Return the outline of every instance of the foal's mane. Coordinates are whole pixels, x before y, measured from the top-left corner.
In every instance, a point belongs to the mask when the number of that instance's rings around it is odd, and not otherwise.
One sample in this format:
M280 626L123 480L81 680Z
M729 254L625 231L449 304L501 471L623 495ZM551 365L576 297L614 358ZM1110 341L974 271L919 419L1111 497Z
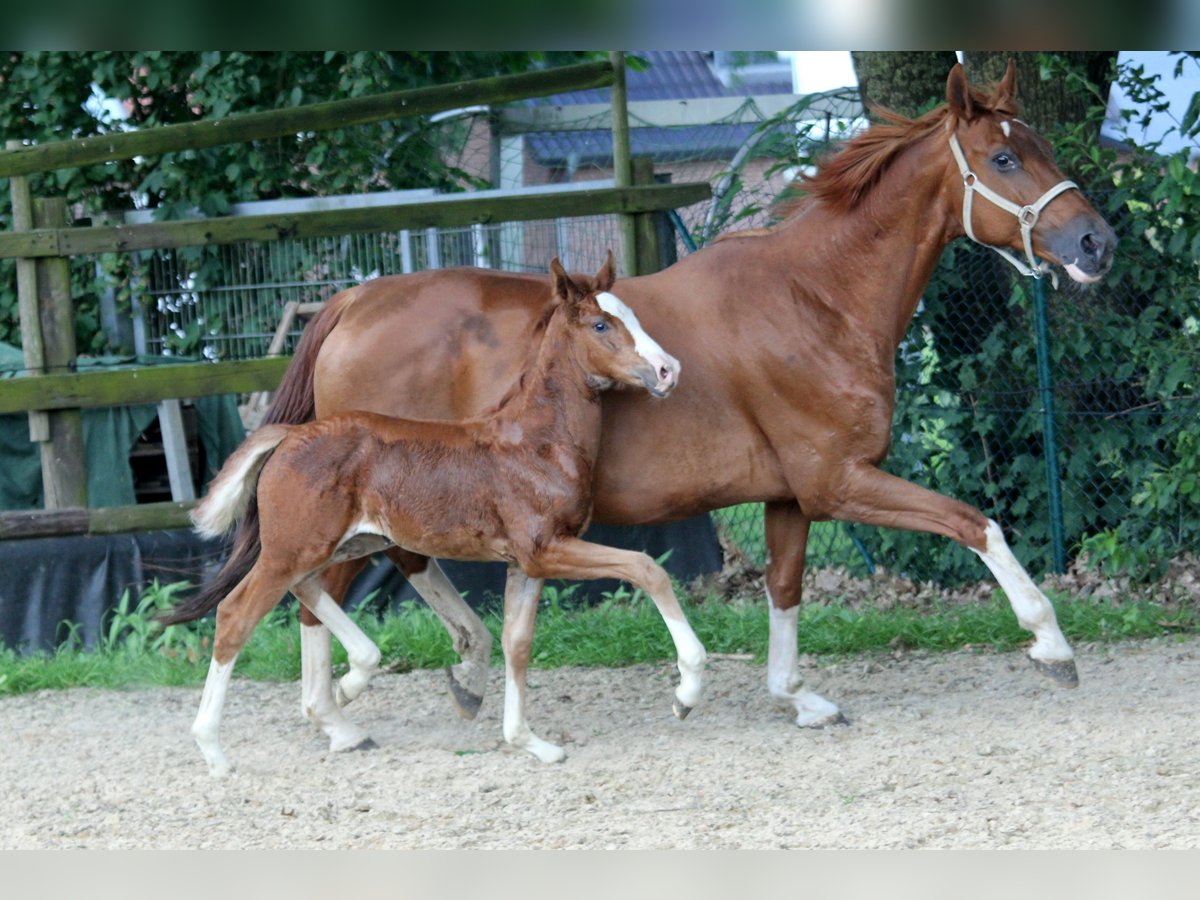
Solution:
M944 128L951 115L949 106L942 104L916 119L911 119L881 106L871 106L871 112L881 120L850 140L840 149L824 159L815 175L805 177L801 187L803 194L783 201L777 207L775 219L782 220L794 214L813 198L840 212L849 212L856 208L878 183L901 152ZM995 92L987 92L971 88L971 100L975 107L984 112L993 112L1013 116L1017 115L1016 108L1000 101Z

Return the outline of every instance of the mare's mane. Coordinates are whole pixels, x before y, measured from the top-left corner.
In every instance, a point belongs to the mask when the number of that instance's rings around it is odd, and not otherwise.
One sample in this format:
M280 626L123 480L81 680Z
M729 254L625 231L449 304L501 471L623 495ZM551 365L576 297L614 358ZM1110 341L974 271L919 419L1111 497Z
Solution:
M816 175L805 177L800 187L803 193L783 200L777 205L773 217L778 222L798 214L811 200L816 200L839 212L850 212L856 208L878 183L897 157L906 149L944 128L951 114L948 106L943 104L914 120L881 106L871 106L871 112L882 121L873 124L823 160ZM972 103L981 110L1014 116L1019 112L1014 107L1001 103L995 92L985 92L971 88Z

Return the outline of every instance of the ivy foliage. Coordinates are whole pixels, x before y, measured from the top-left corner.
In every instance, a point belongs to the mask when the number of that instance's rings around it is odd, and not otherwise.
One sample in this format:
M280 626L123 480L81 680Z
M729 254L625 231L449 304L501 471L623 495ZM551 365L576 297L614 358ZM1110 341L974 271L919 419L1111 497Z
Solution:
M1088 118L1048 134L1063 172L1074 178L1117 231L1119 242L1113 269L1101 284L1087 288L1065 282L1056 291L1046 284L1057 454L1068 559L1085 554L1091 564L1148 578L1161 572L1170 557L1200 547L1200 181L1190 157L1200 150L1200 95L1174 127L1189 146L1173 154L1160 154L1161 143L1102 146L1097 137L1105 108L1093 87L1061 58L1045 56L1043 76L1065 80L1095 100ZM958 242L944 255L898 359L895 441L887 467L895 473L977 505L1003 525L1019 557L1040 572L1051 566L1051 507L1030 282L1016 277L986 251ZM970 554L938 538L881 530L872 539L878 560L889 567L948 582L978 577L980 567ZM1137 66L1120 65L1115 78L1146 113L1125 112L1128 133L1142 133L1149 112L1170 112L1160 83ZM1195 55L1180 54L1177 69L1197 67Z

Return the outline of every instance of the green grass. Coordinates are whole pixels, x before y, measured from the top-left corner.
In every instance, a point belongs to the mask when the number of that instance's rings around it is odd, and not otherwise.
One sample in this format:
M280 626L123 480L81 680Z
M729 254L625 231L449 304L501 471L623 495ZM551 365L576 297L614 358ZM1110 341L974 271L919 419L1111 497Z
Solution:
M178 585L149 589L135 606L126 596L112 616L98 647L85 651L74 634L56 652L20 656L10 649L0 650L0 695L82 686L125 688L152 685L200 685L207 671L213 628L212 620L161 630L151 624L154 611L170 604ZM857 608L837 604L803 607L799 624L800 652L829 657L901 647L941 651L971 646L1010 650L1026 645L1031 637L1018 626L1009 605L998 593L982 604L936 606L929 610ZM539 613L533 651L533 666L547 668L571 665L609 667L674 658L671 640L653 604L641 594L619 591L594 606L573 604L570 592L548 588ZM1189 606L1165 606L1147 602L1074 601L1052 595L1063 631L1073 643L1200 633L1200 610ZM358 613L357 622L380 645L384 667L392 671L442 667L457 660L447 633L429 609L413 603L381 618ZM749 653L762 663L767 645L767 617L762 601L683 600L690 622L710 653ZM275 610L257 629L238 660L237 674L255 680L284 681L299 678L299 639L294 607ZM497 612L483 616L498 644L501 622ZM335 666L344 665L344 654L335 642Z

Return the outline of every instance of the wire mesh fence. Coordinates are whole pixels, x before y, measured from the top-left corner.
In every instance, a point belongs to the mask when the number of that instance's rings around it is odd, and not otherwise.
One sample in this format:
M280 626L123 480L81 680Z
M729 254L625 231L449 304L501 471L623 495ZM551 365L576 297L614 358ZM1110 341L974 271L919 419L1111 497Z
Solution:
M1068 555L1126 553L1139 566L1196 547L1200 532L1199 450L1195 372L1200 371L1197 290L1164 305L1133 276L1117 270L1103 285L1085 289L1066 283L1048 290L1048 345L1053 385L1039 383L1031 288L986 250L959 241L945 253L897 356L897 401L888 471L975 505L1003 525L1018 556L1036 573L1053 567L1051 532L1058 516ZM289 241L144 255L137 262L147 351L234 358L263 355L288 301L314 302L369 277L455 265L480 265L517 271L544 271L552 255L574 270L594 270L617 241L617 219L607 216ZM725 230L764 224L772 201L791 185L809 148L854 128L859 110L851 92L766 112L750 99L713 122L664 124L636 114L630 118L633 153L654 158L656 175L678 181L707 180L713 187L712 201L676 211L674 253L681 257ZM571 185L609 185L612 177L610 114L584 103L575 116L496 118L468 115L447 123L453 139L440 139L463 188L568 190ZM918 578L954 582L983 575L975 556L941 537L816 522L809 539L809 566L843 566L862 573L877 565ZM746 504L713 513L719 531L754 564L766 562L761 504ZM1055 453L1061 478L1061 514L1055 507L1045 465L1047 453ZM1105 212L1118 228L1123 214L1115 198ZM1048 399L1053 402L1053 435L1043 414ZM1122 241L1144 241L1141 235L1121 234Z

